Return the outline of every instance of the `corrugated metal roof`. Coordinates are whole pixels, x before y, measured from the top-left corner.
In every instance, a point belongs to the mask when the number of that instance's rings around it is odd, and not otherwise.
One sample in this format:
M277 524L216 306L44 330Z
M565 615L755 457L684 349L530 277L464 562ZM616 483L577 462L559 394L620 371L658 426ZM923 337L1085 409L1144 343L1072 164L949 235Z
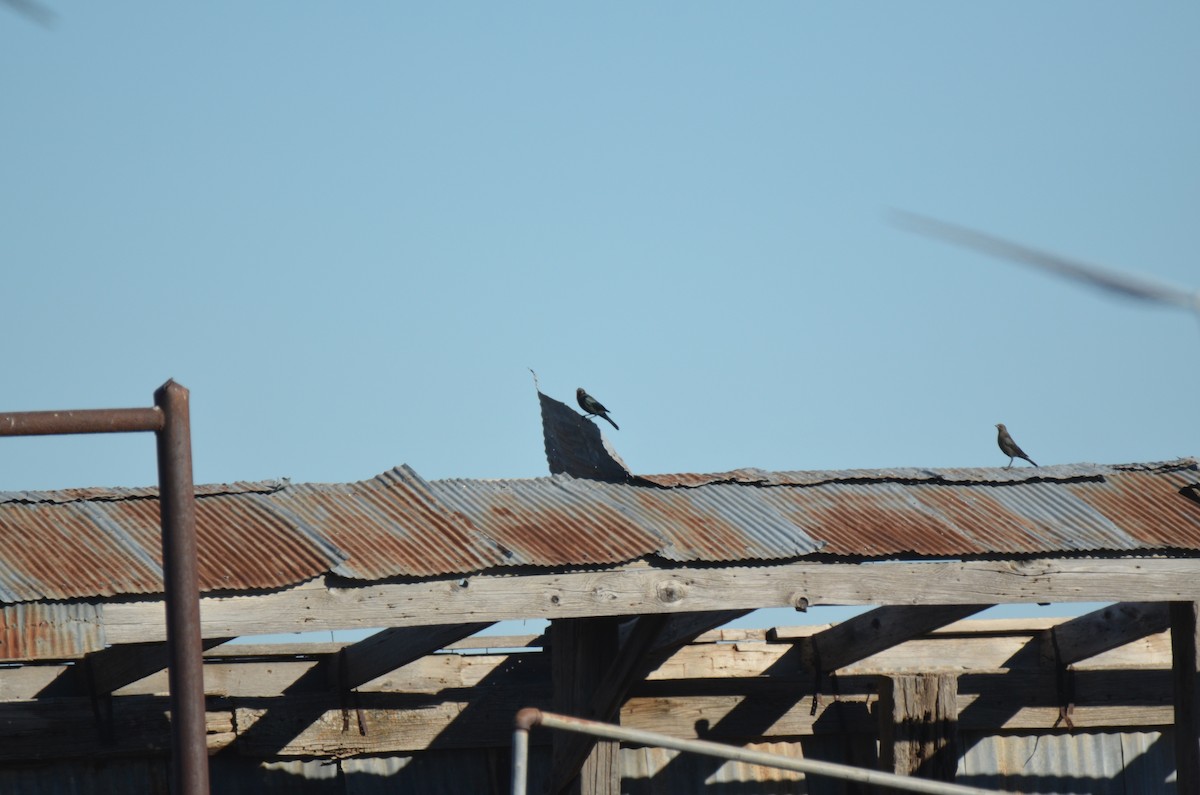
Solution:
M367 481L345 484L302 484L272 495L270 502L279 516L324 538L344 552L346 558L331 570L348 578L372 580L402 575L423 576L481 570L505 564L506 556L501 546L479 532L467 517L445 506L431 492L429 484L408 467L399 467Z
M26 603L0 606L0 659L7 662L27 658L77 658L88 652L103 648L104 642L96 605L85 603Z
M523 480L426 480L405 466L369 480L345 484L241 484L199 487L197 509L202 587L207 591L262 590L294 584L326 572L360 580L464 574L505 567L609 565L652 556L679 562L743 562L788 560L815 554L852 558L963 557L1145 551L1200 552L1200 504L1195 496L1200 470L1195 459L1111 467L1090 464L1020 469L905 469L810 472L767 472L749 469L711 475L692 474L639 477L622 484L561 476ZM0 495L0 601L14 602L160 592L159 509L154 489L88 490Z
M500 543L511 553L507 564L514 565L552 566L620 563L650 554L661 548L663 540L643 523L627 515L608 496L627 487L557 476L543 479L486 481L476 480L444 480L431 483L432 492L444 503L466 517L475 527Z
M162 591L160 516L156 489L78 489L49 493L27 492L0 494L0 600L6 603L50 599L157 593ZM196 504L199 583L204 591L238 591L290 586L328 571L344 556L323 536L291 523L276 513L265 500L279 486L236 484L230 487L200 486Z

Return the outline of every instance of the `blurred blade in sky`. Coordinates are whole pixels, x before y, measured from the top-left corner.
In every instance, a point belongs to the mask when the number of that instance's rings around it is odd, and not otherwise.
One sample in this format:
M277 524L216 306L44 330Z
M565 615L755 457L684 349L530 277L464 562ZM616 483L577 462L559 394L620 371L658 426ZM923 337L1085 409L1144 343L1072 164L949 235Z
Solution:
M902 210L893 210L892 221L902 228L969 248L999 258L1020 262L1075 279L1126 297L1174 306L1200 313L1200 291L1191 291L1142 276L1107 269L1073 260L1018 244L972 229Z
M48 28L53 26L57 16L53 11L35 0L0 0L0 4Z

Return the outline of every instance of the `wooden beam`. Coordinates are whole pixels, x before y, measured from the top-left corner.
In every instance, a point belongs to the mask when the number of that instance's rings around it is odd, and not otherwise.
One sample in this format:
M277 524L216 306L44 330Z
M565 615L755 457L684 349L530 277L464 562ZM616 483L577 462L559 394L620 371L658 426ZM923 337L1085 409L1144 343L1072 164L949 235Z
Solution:
M675 615L671 615L662 626L648 655L660 661L666 656L691 643L704 633L711 631L746 615L752 611L746 610L719 610Z
M910 605L881 607L844 621L812 637L810 668L823 673L830 673L849 665L986 609L990 605L982 604L963 605Z
M57 677L36 694L37 698L61 697L73 695L90 694L97 697L109 695L121 688L166 670L168 663L168 654L165 642L150 642L118 645L88 653L75 665L63 669ZM229 641L233 638L207 638L202 641L202 648L207 651Z
M1200 558L1115 558L911 563L887 562L864 564L799 562L773 565L700 568L662 568L639 564L598 571L528 574L494 574L371 585L327 587L320 579L270 594L205 597L202 601L202 632L206 638L307 630L484 622L535 617L552 619L793 606L800 604L946 605L1080 601L1200 600ZM108 643L142 642L166 639L158 600L104 602L101 617Z
M209 745L215 751L237 744L246 758L344 757L359 754L406 755L432 749L508 747L515 711L530 704L550 706L550 686L544 681L527 686L494 688L481 692L416 697L402 693L363 693L356 698L366 732L360 733L354 720L348 732L337 696L328 692L263 699L208 699ZM740 685L754 694L731 695L728 683L706 681L690 688L691 692L665 692L658 686L643 694L637 686L621 710L621 725L679 736L739 744L765 739L853 733L875 735L878 698L864 681L843 681L842 695L813 717L810 697L795 699L796 680L745 682ZM0 764L85 757L111 757L169 750L166 697L113 697L113 730L104 737L97 730L90 699L80 697L0 704ZM1127 731L1131 726L1160 731L1173 721L1169 671L1088 672L1072 717L1078 730ZM1048 731L1058 715L1052 681L996 675L959 689L960 730L982 733ZM742 709L750 703L790 704L764 723L759 709ZM254 729L267 713L276 715L272 733ZM551 734L534 731L532 742L550 742ZM460 720L472 710L472 721Z
M1070 665L1168 629L1171 623L1167 602L1121 602L1083 615L1057 625L1044 633L1042 656L1060 665Z
M668 617L658 615L639 617L607 669L603 672L589 698L589 702L584 716L607 723L619 720L620 709L627 697L630 688L636 680L641 678L647 656L661 634ZM568 785L582 770L597 741L593 738L583 735L569 734L556 741L549 791L553 793L568 792ZM551 654L556 653L552 645Z
M376 678L483 630L492 624L485 622L474 623L416 627L397 627L385 629L342 650L340 664L342 668L339 685L351 689L359 687Z
M610 617L553 621L547 633L551 658L554 710L565 714L588 718L597 718L593 711L595 690L603 681L606 673L618 658L618 628L616 619ZM621 774L619 742L584 738L582 760L580 756L580 737L558 731L552 736L553 758L551 769L552 793L572 795L619 795Z
M880 690L879 712L880 718L880 765L883 770L907 776L914 776L952 783L956 775L958 759L957 698L956 676L949 674L915 674L884 677Z
M342 731L355 736L365 734L364 716L352 693L357 687L388 672L415 661L483 628L486 624L455 624L388 630L343 648L340 652L326 656L283 690L284 697L315 693L334 693L339 700ZM322 716L326 708L322 702L302 699L298 703L309 705L310 712L297 711L284 704L257 716L248 730L242 732L229 752L245 755L256 753L270 755L285 747L308 726Z
M1192 601L1171 602L1169 609L1172 641L1174 695L1174 735L1177 778L1176 786L1179 793L1200 793L1200 602Z

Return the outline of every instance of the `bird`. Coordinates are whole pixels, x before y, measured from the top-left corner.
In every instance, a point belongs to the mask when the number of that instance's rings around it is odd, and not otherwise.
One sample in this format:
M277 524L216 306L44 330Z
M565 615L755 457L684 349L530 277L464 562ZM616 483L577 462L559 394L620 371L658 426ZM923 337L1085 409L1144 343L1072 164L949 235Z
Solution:
M576 391L577 402L584 411L586 416L599 416L603 418L613 425L614 429L619 430L619 426L608 416L608 409L581 387Z
M1005 425L1001 423L995 426L998 430L997 443L1004 454L1010 457L1009 465L1004 468L1007 469L1012 468L1014 458L1021 458L1027 461L1034 466L1038 466L1015 442L1010 435Z

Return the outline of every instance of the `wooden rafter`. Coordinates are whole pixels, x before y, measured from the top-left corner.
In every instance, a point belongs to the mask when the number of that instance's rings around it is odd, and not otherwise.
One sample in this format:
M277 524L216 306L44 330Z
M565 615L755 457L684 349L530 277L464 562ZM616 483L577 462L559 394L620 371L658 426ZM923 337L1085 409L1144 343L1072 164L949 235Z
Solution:
M847 620L821 632L811 638L811 669L821 673L829 673L974 614L990 606L986 604L964 604L960 605L909 605L880 607Z
M1168 629L1170 625L1168 602L1120 602L1061 623L1048 630L1043 645L1042 655L1060 665L1070 665Z
M633 565L610 570L519 575L477 575L463 588L453 579L329 588L319 580L278 592L256 596L206 597L202 600L202 632L205 637L225 637L270 632L493 621L537 616L552 619L611 615L676 614L702 611L831 604L954 604L1064 601L1155 600L1167 592L1176 598L1200 600L1200 559L1130 559L1117 558L909 563L854 564L799 562L775 566L668 569ZM164 640L160 601L104 603L100 617L108 644Z

